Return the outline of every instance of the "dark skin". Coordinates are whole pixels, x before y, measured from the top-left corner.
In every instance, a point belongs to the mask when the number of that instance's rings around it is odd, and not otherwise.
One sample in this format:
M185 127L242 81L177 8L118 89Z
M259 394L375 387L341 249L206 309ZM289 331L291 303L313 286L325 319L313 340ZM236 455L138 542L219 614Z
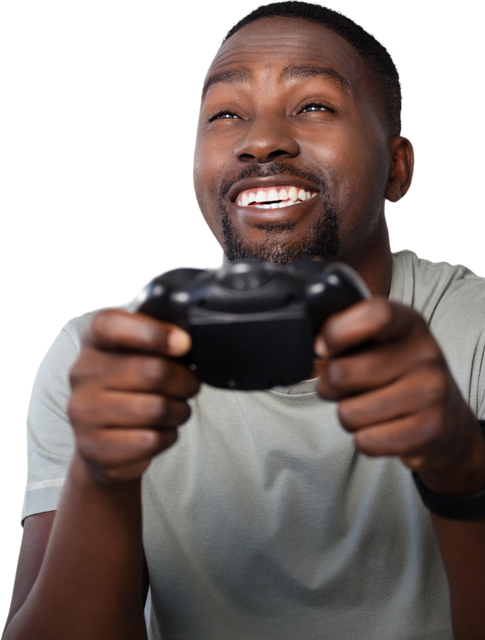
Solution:
M295 253L295 246L310 246L315 221L325 216L328 201L338 212L338 253L306 256L312 259L334 258L347 262L363 277L374 296L326 322L316 343L317 353L323 358L315 363L312 377L319 377L318 392L325 399L338 401L341 425L353 434L357 448L370 455L399 455L406 466L423 473L437 489L430 473L445 476L454 465L473 462L476 479L463 483L462 494L485 483L485 471L481 473L480 462L485 460L485 448L478 423L457 389L436 342L418 312L387 300L391 276L391 252L385 214L386 200L396 205L412 187L414 175L414 147L406 136L391 136L380 120L373 86L350 44L325 27L294 18L264 18L246 26L221 46L211 65L207 79L224 72L242 70L250 76L244 81L223 81L212 84L200 101L196 136L193 149L193 190L201 214L227 256L227 241L221 219L226 213L242 242L256 258L284 262L284 251ZM266 178L275 166L292 181L295 174L311 175L319 195L296 210L286 228L280 228L271 217L254 220L249 207L239 207L234 201L234 189L225 190L225 183L238 183L249 165L257 167L253 172ZM333 68L346 80L348 87L325 75L293 80L282 79L282 70L293 65ZM360 347L367 340L373 345L354 355L338 358L346 349ZM454 482L446 489L460 492Z
M404 138L390 139L371 97L372 92L352 47L335 34L325 29L325 38L321 39L322 28L306 21L292 20L292 29L285 28L289 20L272 18L272 34L263 32L269 20L260 20L237 33L222 47L210 68L206 80L237 70L247 73L248 79L231 78L210 85L201 106L194 166L194 182L199 205L210 228L222 245L223 237L218 214L218 195L224 182L230 180L233 184L223 199L235 228L244 241L257 247L268 240L287 249L300 242L306 243L320 214L322 186L313 180L300 181L287 174L291 171L321 174L339 214L340 257L360 272L374 293L388 294L391 266L388 236L384 215L384 198L397 200L408 190L412 173L412 147ZM238 207L235 201L240 190L290 184L319 192L318 197L290 208L275 210L258 215L254 207ZM261 173L269 173L274 162L284 165L279 174L239 179L249 165L258 166ZM346 84L326 75L309 75L309 69L337 71ZM295 227L280 229L281 222L294 223ZM398 168L390 167L393 155ZM391 178L383 166L396 175Z
M365 278L375 297L329 319L316 340L318 391L323 398L337 401L341 425L351 434L358 449L370 456L395 455L409 468L417 471L430 489L446 495L466 495L485 488L485 445L478 423L459 392L443 356L422 318L413 310L387 300L391 271L391 257L384 215L384 199L396 201L406 193L412 177L412 147L405 138L391 136L380 117L369 78L350 45L321 26L295 19L263 19L243 28L222 46L207 76L238 70L238 75L217 76L202 100L195 161L195 184L200 207L217 239L225 243L219 211L226 211L240 240L256 251L290 250L305 243L325 205L322 184L339 214L339 254ZM190 371L169 357L186 354L191 342L181 329L138 315L110 309L96 316L71 375L72 393L68 411L76 436L76 450L57 515L41 514L27 519L11 615L4 639L35 638L75 638L131 639L147 638L142 615L147 582L141 538L140 481L153 456L174 444L178 427L189 418L187 399L198 393L198 382ZM455 639L466 640L485 637L485 520L454 522L431 515L450 584ZM290 208L263 212L236 204L241 189L294 184L318 193L315 197ZM281 73L292 66L335 70L345 82L325 74ZM257 167L257 177L240 178L247 166ZM281 170L273 176L268 169L277 163ZM226 193L222 185L233 181Z
M384 216L384 198L395 202L406 193L411 181L413 165L412 147L404 137L391 138L382 123L375 105L369 98L371 92L367 78L351 46L331 31L325 30L325 40L321 38L321 28L305 21L291 20L293 27L288 33L288 20L271 19L272 33L264 33L268 20L259 21L235 36L222 48L208 72L200 115L194 167L194 179L199 205L211 230L224 247L224 240L219 217L216 196L229 176L233 178L232 186L223 198L238 234L253 247L262 246L270 238L274 244L290 248L299 242L307 242L321 209L321 191L316 198L288 209L273 211L258 215L254 208L237 206L239 191L289 184L320 191L320 184L307 179L295 179L290 171L318 171L323 173L340 213L340 258L355 268L364 278L374 294L386 295L390 286L391 264L388 234ZM297 68L329 69L337 71L346 84L329 75L291 76L287 70ZM240 179L248 165L259 166L267 175ZM267 171L275 161L287 167L274 176ZM382 169L382 165L390 167L388 175ZM281 222L286 222L289 227L281 229ZM244 73L247 77L236 76L235 72Z
M469 495L485 489L485 443L478 421L460 393L437 343L419 312L388 300L391 272L391 253L385 215L385 202L396 205L407 195L415 180L414 147L406 136L391 136L379 119L372 84L349 43L324 27L295 18L264 18L244 27L220 47L212 62L205 82L218 73L242 69L249 76L244 80L213 83L199 102L197 132L192 151L192 187L199 213L224 252L223 261L243 256L285 264L287 257L315 259L330 258L346 261L363 277L374 296L327 320L314 344L318 359L311 377L318 377L317 390L322 398L338 402L338 414L343 428L353 435L355 447L368 456L398 456L406 467L417 472L428 488L437 493L452 496ZM468 521L453 521L431 515L450 585L454 638L477 638L485 636L485 518ZM296 209L290 218L274 218L266 211L259 215L234 201L241 187L256 186L241 181L249 176L269 176L275 174L287 175L289 185L295 175L307 178L318 196ZM281 78L282 70L292 65L329 66L346 79L350 91L326 75L290 81ZM338 213L338 243L314 245L316 222L330 217L332 210ZM307 246L316 252L305 253Z

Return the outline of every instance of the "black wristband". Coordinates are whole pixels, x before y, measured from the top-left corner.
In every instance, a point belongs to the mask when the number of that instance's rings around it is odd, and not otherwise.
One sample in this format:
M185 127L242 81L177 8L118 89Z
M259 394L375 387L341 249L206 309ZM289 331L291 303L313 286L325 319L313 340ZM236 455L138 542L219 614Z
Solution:
M456 520L465 520L485 517L485 490L471 495L463 496L446 496L432 492L424 484L416 472L412 472L413 478L422 500L425 506L433 513L441 517ZM480 425L483 431L485 427L485 421L479 420Z

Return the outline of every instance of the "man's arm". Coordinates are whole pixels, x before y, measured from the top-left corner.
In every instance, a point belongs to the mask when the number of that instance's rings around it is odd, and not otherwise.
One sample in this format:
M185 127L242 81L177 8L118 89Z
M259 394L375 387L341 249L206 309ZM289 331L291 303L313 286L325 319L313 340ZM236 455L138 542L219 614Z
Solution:
M198 382L191 372L170 357L184 354L191 345L188 336L179 329L140 315L110 309L97 315L83 343L80 356L71 373L72 392L69 413L76 437L76 448L56 515L27 520L10 620L4 634L4 640L35 639L134 640L146 638L144 611L146 591L146 570L142 542L141 503L141 477L154 455L172 445L176 439L176 428L188 419L190 412L186 399L198 392Z
M353 434L356 447L365 454L372 456L398 456L409 469L418 473L422 481L432 492L446 496L467 496L485 489L485 441L478 422L463 398L448 368L442 353L421 316L413 309L375 297L333 317L325 324L314 348L322 359L318 391L322 397L339 402L339 417L343 427ZM450 586L452 617L455 640L477 640L485 638L485 518L455 521L432 515L432 520Z
M139 489L134 482L118 491L101 492L81 471L74 462L53 526L40 571L23 605L13 617L5 632L5 638L109 638L132 639L145 638L143 584L144 561L141 540L141 517L139 505ZM33 577L33 567L27 566L22 572L27 580L19 584L17 592L23 597ZM26 545L35 548L39 541L32 539L36 532L28 525ZM34 559L21 557L20 562L33 559L36 565L40 554L37 548Z
M6 622L6 628L10 621L25 602L38 576L43 560L56 513L55 511L50 511L33 515L26 518L23 527L23 533L10 610ZM149 585L146 563L144 563L142 586L142 600L146 601Z
M485 517L468 520L453 520L430 513L431 518L443 561L450 589L451 613L455 640L484 640L485 631ZM419 474L426 487L437 494L447 496L469 496L485 489L485 435L482 430L481 437L477 436L477 443L474 449L476 456L460 474L457 468L454 474L444 474L440 475L423 472ZM479 422L469 415L471 427ZM474 469L479 471L473 475L469 471Z
M457 521L449 520L432 515L432 519L446 571L450 588L453 625L455 640L482 640L485 636L485 591L484 587L485 577L485 519L469 521Z

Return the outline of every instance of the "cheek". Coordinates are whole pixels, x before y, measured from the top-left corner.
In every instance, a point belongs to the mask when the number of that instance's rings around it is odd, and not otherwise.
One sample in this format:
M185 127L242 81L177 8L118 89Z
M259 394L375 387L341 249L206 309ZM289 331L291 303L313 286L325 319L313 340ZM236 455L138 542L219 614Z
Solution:
M196 189L197 197L202 194L206 197L211 194L217 198L217 190L214 186L220 176L224 167L227 167L227 157L225 156L221 147L214 138L200 134L197 138L194 157L194 184Z
M204 168L206 164L204 160L204 146L198 134L194 153L193 176L194 186L197 199L200 206L200 201L203 196L203 186L205 182Z
M326 167L343 176L348 175L365 175L373 163L373 145L363 134L361 128L348 126L344 127L311 132L306 136L305 147L312 156L321 166Z
M194 158L193 176L196 198L200 209L209 227L216 237L218 237L218 227L216 218L218 195L217 177L219 173L219 166L217 162L217 153L211 149L211 146L199 136L196 143Z

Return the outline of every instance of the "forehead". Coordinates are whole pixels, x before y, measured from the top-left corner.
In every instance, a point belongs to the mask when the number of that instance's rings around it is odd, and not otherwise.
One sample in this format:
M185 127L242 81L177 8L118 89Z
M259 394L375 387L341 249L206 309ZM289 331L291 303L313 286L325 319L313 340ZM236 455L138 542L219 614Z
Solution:
M240 29L221 46L212 63L207 74L205 86L214 78L236 69L246 71L251 75L269 76L275 71L291 66L322 66L333 69L347 81L355 93L364 80L364 71L363 66L354 48L341 37L324 26L304 19L272 17L257 20Z

